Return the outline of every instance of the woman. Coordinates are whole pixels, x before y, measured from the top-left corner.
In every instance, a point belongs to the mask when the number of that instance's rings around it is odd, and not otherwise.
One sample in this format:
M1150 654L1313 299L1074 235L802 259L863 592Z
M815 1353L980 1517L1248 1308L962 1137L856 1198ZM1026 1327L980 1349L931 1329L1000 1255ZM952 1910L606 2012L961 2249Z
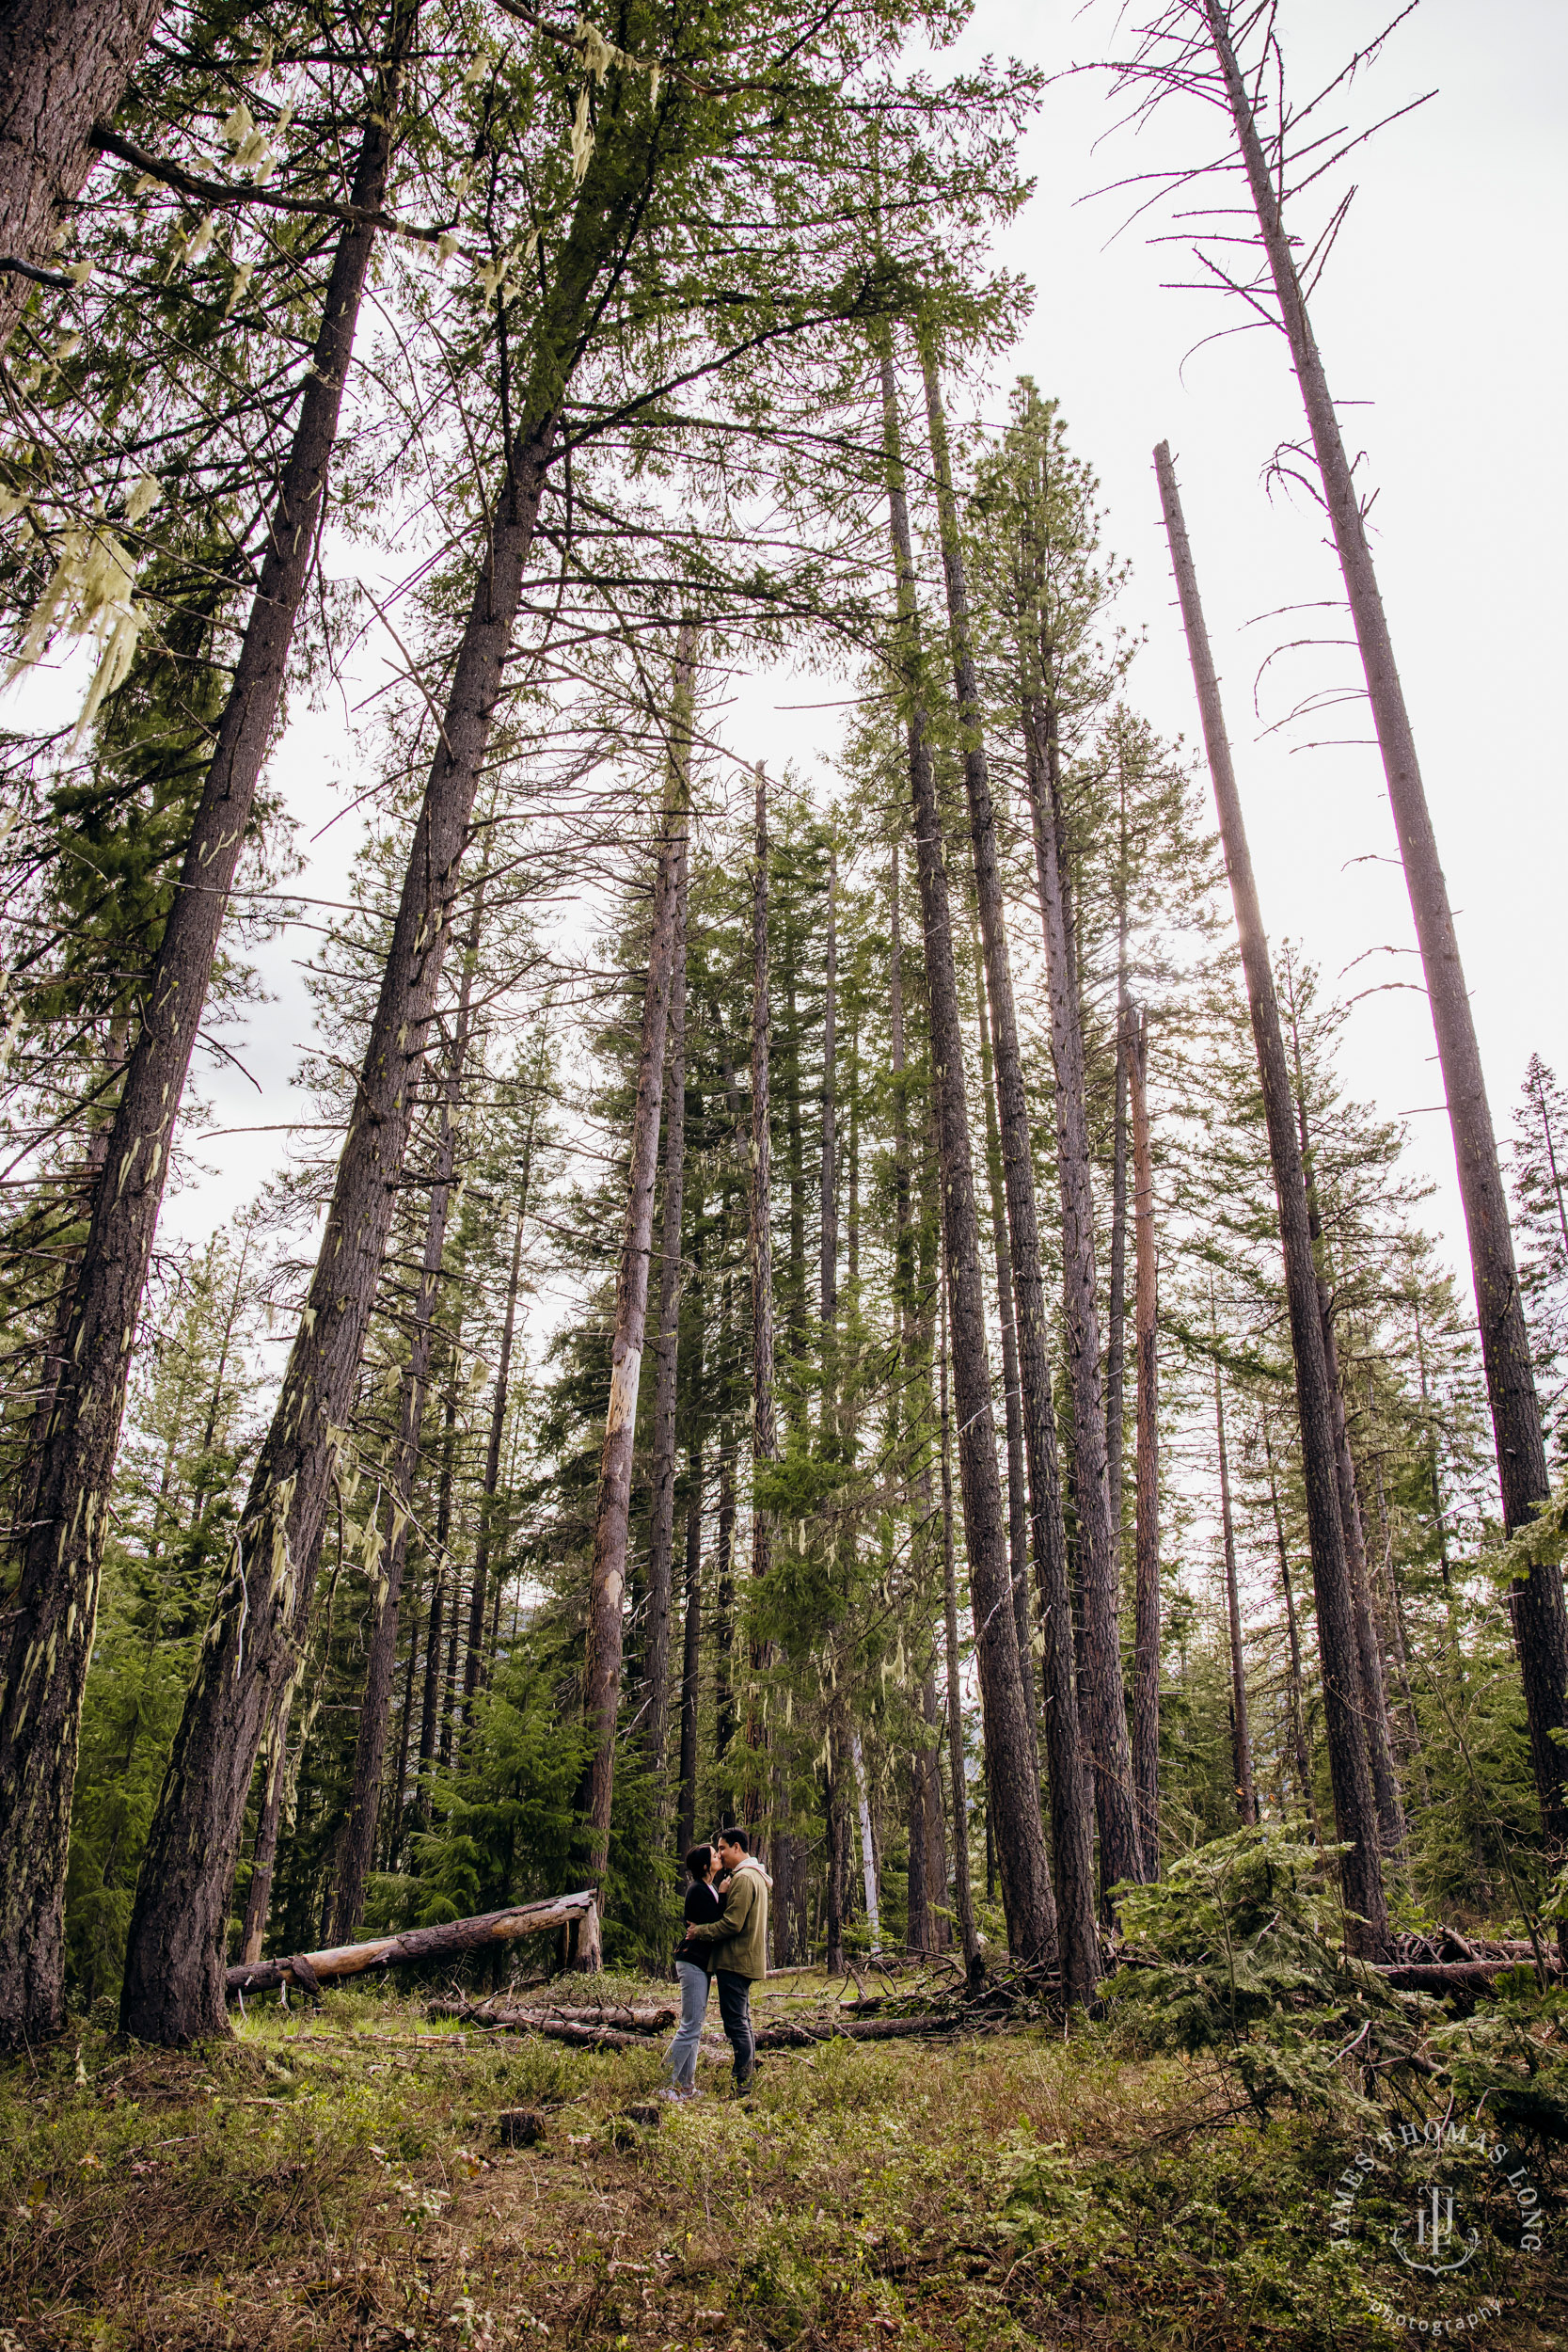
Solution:
M696 2059L710 1984L709 1961L702 1946L688 1946L684 1936L673 1956L682 1995L682 2022L667 2055L666 2067L672 2077L672 2096L695 2096ZM718 1919L723 1905L714 1884L719 1857L711 1844L694 1846L684 1859L689 1882L685 1899L684 1915L688 1927Z

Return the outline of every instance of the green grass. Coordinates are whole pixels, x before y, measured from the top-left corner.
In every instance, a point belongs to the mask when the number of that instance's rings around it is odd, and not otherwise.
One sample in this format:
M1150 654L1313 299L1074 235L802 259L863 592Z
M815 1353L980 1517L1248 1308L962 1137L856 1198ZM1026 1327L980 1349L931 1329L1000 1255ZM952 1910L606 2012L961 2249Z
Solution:
M1373 2346L1402 2341L1370 2310L1368 2280L1328 2230L1333 2183L1357 2146L1356 2130L1287 2113L1262 2124L1212 2059L1128 2055L1105 2028L994 2034L958 2043L836 2043L767 2058L754 2097L736 2105L718 2063L704 2065L705 2097L646 2132L626 2116L658 2082L661 2045L599 2054L530 2038L440 2031L420 2002L369 1989L331 1992L312 2012L257 2004L232 2042L193 2054L149 2053L94 2028L0 2074L0 2351L188 2352L193 2347L646 2347L912 2348ZM1567 2342L1562 2280L1548 2253L1514 2266L1502 2317L1469 2340L1530 2351ZM520 2105L545 2111L545 2140L515 2153L498 2144L496 2114ZM608 1998L670 1990L619 1979L601 1987Z

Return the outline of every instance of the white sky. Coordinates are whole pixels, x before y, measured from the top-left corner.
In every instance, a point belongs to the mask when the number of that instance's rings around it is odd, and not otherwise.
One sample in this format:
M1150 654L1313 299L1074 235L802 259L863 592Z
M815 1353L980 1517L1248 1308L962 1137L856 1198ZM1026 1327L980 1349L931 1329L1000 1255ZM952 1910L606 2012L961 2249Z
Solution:
M1354 102L1362 121L1436 84L1438 97L1359 154L1360 193L1313 310L1331 381L1368 455L1367 481L1378 486L1375 550L1458 921L1497 1126L1505 1134L1528 1053L1568 1069L1564 1007L1554 980L1565 845L1558 661L1568 618L1562 558L1565 164L1558 95L1568 83L1568 10L1549 0L1516 0L1481 12L1455 0L1427 0ZM1337 581L1316 511L1266 497L1260 473L1275 445L1304 431L1281 339L1259 332L1184 356L1226 319L1217 298L1164 291L1161 280L1191 275L1178 246L1149 247L1137 229L1109 244L1124 206L1077 200L1110 178L1209 151L1220 127L1202 108L1172 106L1156 136L1114 135L1103 81L1085 74L1053 87L1025 150L1038 190L1001 249L1040 289L1036 312L985 413L1002 418L1008 377L1024 368L1062 402L1072 443L1101 476L1108 542L1135 566L1123 618L1149 634L1131 691L1161 731L1196 740L1196 714L1160 526L1149 451L1162 436L1172 441L1222 678L1270 936L1300 939L1330 984L1369 947L1409 948L1414 937L1374 751L1291 751L1289 734L1259 742L1251 680L1279 625L1246 629L1251 616L1335 594ZM1344 1046L1350 1083L1386 1113L1412 1112L1412 1157L1439 1187L1428 1213L1462 1263L1460 1221L1440 1096L1425 999L1401 992L1372 995L1354 1010ZM261 959L275 1000L252 1021L244 1057L261 1088L209 1068L201 1081L224 1125L261 1124L309 1114L290 1085L309 1015L296 968L312 943L281 939ZM336 774L364 788L340 714L304 715L274 759L312 865L300 888L337 898L358 830L353 818L309 839L341 803ZM1108 44L1109 10L984 0L959 56L1013 51L1056 72ZM279 1156L283 1136L261 1133L205 1147L218 1173L168 1200L165 1232L198 1241L248 1197ZM758 680L739 690L725 730L742 757L831 749L832 715L777 709L811 698L799 681ZM1383 13L1355 0L1284 0L1298 96L1379 26ZM1403 953L1360 965L1346 990L1415 974ZM1354 706L1330 714L1326 733L1370 734ZM1279 717L1290 698L1282 672L1264 716ZM1335 675L1358 676L1350 649Z

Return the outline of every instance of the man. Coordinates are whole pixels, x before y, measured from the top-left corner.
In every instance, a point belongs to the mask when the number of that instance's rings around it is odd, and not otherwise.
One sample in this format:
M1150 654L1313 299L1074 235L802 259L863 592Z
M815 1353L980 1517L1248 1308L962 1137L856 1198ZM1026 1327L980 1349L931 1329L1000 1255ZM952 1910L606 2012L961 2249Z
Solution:
M711 1945L721 2018L734 2053L735 2090L738 2097L750 2089L754 2074L755 2052L749 2008L751 1984L766 1979L770 1877L751 1851L749 1835L743 1828L726 1827L717 1839L721 1871L730 1874L723 1908L716 1921L692 1924L687 1931L686 1943Z

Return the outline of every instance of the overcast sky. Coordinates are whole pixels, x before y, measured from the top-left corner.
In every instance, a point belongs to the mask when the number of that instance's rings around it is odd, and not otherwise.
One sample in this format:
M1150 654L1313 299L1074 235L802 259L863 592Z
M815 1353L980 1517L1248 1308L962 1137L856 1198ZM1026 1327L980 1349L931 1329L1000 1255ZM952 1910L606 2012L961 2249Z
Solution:
M1558 961L1564 846L1560 682L1568 600L1562 558L1564 162L1559 96L1568 81L1568 11L1552 0L1512 0L1481 12L1455 0L1427 0L1352 101L1362 122L1435 86L1437 96L1357 157L1358 196L1313 311L1331 382L1341 405L1377 499L1375 551L1459 926L1497 1127L1504 1134L1532 1049L1568 1072ZM1003 417L1007 378L1024 369L1062 403L1074 446L1100 472L1110 544L1133 563L1123 619L1148 633L1131 692L1161 731L1196 740L1196 712L1171 589L1149 454L1157 438L1171 439L1215 646L1270 936L1296 938L1344 992L1417 977L1410 916L1374 751L1305 749L1307 728L1258 739L1309 677L1276 664L1254 717L1253 675L1283 627L1256 616L1336 596L1338 581L1315 509L1266 495L1261 475L1273 450L1304 430L1282 339L1262 332L1192 347L1232 320L1216 298L1163 290L1163 280L1192 276L1178 246L1151 246L1137 228L1113 240L1124 203L1080 200L1111 178L1210 152L1220 127L1202 108L1174 103L1152 135L1116 134L1103 81L1087 74L1054 84L1026 147L1038 189L1002 250L1039 289L1036 312L984 413ZM1346 1041L1350 1082L1386 1113L1411 1113L1412 1156L1439 1186L1428 1212L1458 1261L1461 1226L1425 998L1408 990L1370 995L1354 1010ZM305 1115L288 1088L306 1018L293 939L266 953L276 1004L253 1024L246 1055L263 1095L229 1073L203 1079L229 1123ZM960 54L1016 52L1056 73L1109 46L1110 10L986 2ZM1381 24L1381 11L1346 0L1285 0L1282 15L1296 93L1304 95ZM800 691L769 679L740 692L725 729L741 756L831 749L831 717L775 711ZM166 1227L198 1241L248 1195L277 1151L264 1135L208 1147L221 1173L170 1201ZM331 771L353 762L340 722L302 720L276 769L313 830L336 804ZM337 896L355 834L347 822L312 846L310 887ZM1365 711L1354 703L1329 712L1315 732L1365 739ZM1357 683L1354 651L1344 649L1331 678ZM1348 634L1334 612L1307 619Z

